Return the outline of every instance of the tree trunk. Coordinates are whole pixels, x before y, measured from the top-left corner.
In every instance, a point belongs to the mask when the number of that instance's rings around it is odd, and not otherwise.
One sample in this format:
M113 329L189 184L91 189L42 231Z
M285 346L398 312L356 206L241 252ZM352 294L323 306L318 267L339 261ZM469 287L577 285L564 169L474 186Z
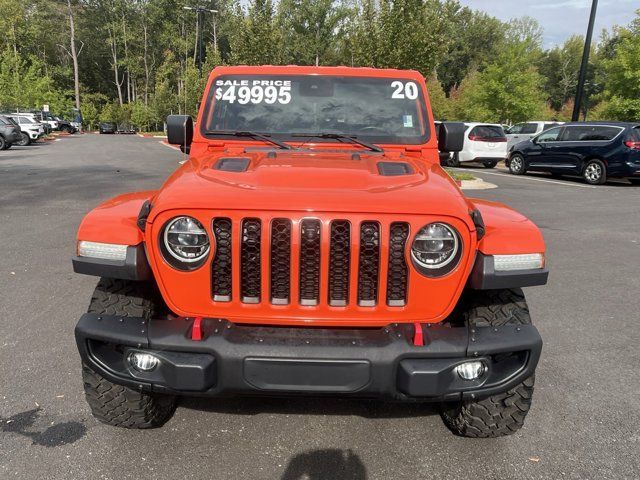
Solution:
M115 32L112 31L111 27L108 27L109 36L112 59L113 63L112 64L114 72L115 82L114 82L117 88L118 97L120 106L124 105L123 104L122 85L124 81L124 78L120 81L118 65L117 46L117 41L115 37Z
M121 19L122 21L123 38L125 57L125 76L122 78L126 77L127 102L130 103L132 99L132 92L131 77L129 68L128 55L127 30L126 29L125 13L123 8Z
M148 95L150 75L149 71L148 60L148 36L147 38L148 33L147 30L146 17L143 22L144 44L144 54L143 58L145 74L145 78L144 101L146 107L148 104Z
M80 111L80 88L79 79L78 56L76 49L75 40L75 26L73 13L71 4L71 0L67 0L67 4L69 13L70 31L70 52L72 57L74 73L74 80L75 100L76 108Z

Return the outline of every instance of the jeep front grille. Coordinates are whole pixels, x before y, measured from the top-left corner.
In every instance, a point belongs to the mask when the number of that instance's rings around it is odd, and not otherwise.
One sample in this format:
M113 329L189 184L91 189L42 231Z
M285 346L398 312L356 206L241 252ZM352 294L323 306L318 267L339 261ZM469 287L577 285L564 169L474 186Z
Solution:
M236 220L220 217L211 222L216 247L211 266L212 281L211 286L213 302L239 302L245 304L269 303L283 306L295 303L303 307L314 307L322 304L334 307L347 307L355 300L359 307L374 307L385 303L390 307L401 307L407 305L409 274L405 257L410 228L407 222L384 224L374 220L353 223L347 219L336 219L325 224L314 218L291 219L285 218L243 218ZM239 294L232 291L233 284L239 289Z
M212 228L215 239L215 253L212 266L212 293L214 301L230 301L232 297L232 221L228 218L217 218L213 221Z

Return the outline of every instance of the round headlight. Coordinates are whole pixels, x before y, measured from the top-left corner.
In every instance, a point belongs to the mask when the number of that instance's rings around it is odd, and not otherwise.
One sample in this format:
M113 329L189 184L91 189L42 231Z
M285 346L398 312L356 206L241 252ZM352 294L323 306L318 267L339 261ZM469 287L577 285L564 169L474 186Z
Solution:
M420 267L430 270L439 270L453 264L454 259L459 258L460 242L457 234L453 228L443 223L431 223L420 230L415 237L411 249L411 256L415 263Z
M172 257L181 262L194 263L203 259L208 253L210 249L210 243L207 233L201 223L197 220L191 217L184 216L175 218L168 223L165 228L163 241L165 249Z

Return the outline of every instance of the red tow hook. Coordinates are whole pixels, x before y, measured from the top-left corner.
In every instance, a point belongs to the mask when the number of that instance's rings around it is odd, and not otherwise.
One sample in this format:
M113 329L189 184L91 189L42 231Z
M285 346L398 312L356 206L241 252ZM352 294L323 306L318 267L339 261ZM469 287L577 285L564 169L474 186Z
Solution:
M192 327L192 331L191 338L194 341L201 341L202 339L202 317L195 317L194 320Z
M422 324L415 322L414 325L414 337L413 342L414 346L424 346L424 341Z

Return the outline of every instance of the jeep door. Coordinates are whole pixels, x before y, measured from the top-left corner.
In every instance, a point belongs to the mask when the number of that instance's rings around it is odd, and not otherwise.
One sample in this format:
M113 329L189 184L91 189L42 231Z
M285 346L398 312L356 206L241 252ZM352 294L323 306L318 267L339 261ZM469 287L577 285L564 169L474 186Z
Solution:
M564 127L555 127L543 132L531 140L530 148L525 152L527 168L530 170L540 170L544 171L557 168L559 157L559 151L561 143L560 138Z

